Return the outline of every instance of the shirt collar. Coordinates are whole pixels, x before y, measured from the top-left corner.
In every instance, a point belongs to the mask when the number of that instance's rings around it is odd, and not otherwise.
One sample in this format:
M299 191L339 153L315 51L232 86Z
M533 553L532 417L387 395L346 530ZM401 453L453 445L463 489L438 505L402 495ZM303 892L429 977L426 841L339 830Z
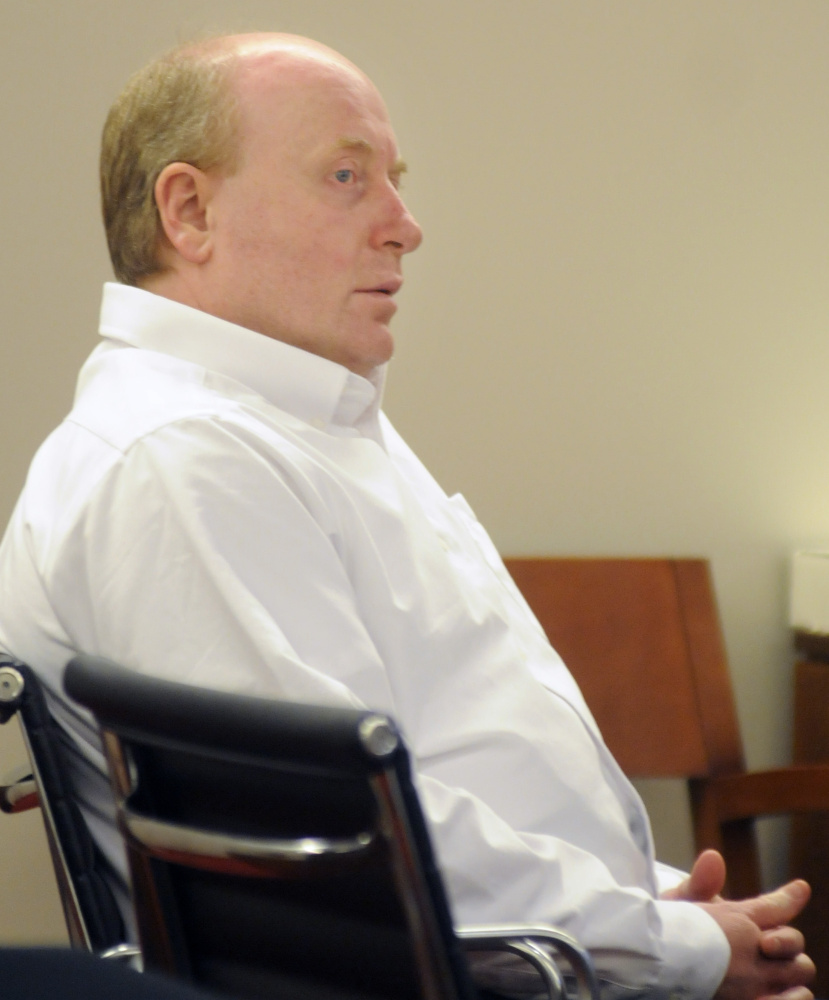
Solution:
M240 382L280 408L320 428L332 423L365 430L377 420L385 377L385 365L376 369L368 379L358 376L339 364L180 303L135 287L109 282L104 287L100 324L101 337L135 347L162 353L197 365Z

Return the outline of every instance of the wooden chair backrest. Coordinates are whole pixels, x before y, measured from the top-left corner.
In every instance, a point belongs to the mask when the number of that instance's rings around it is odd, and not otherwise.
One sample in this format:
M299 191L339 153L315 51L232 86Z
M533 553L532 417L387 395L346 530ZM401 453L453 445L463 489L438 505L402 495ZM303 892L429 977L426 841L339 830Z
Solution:
M640 558L507 558L505 564L557 650L577 680L610 749L625 772L632 777L676 777L695 778L744 771L745 764L723 642L707 560L696 559Z

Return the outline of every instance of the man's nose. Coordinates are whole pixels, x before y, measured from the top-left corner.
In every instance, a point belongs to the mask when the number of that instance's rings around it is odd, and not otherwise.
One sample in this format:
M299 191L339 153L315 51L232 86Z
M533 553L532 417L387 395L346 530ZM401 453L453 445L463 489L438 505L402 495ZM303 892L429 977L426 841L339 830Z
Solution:
M403 254L412 252L422 243L422 232L421 228L406 206L397 190L393 188L390 200L387 206L387 217L382 229L382 235L379 241L384 245L391 246Z
M400 221L400 225L402 232L400 236L396 241L404 254L409 253L417 249L422 242L423 234L420 226L408 210L404 207L403 216Z

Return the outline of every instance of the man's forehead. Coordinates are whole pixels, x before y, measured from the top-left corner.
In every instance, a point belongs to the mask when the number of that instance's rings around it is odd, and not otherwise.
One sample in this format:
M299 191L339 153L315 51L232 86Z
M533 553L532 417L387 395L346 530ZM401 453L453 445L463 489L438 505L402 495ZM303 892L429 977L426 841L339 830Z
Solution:
M324 159L346 151L387 162L390 174L399 175L405 171L384 102L371 81L357 69L332 53L289 49L278 46L275 50L256 49L244 57L236 81L238 102L243 131L247 134L246 141L270 143L274 137L299 156Z

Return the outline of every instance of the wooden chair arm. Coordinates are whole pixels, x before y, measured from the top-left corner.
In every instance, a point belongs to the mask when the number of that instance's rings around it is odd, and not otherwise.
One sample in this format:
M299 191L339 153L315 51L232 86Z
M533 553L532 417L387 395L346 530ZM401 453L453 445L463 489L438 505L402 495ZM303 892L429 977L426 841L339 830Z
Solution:
M825 811L829 812L829 763L792 765L768 770L710 778L704 781L703 798L711 797L715 804L715 812L721 824L767 815Z

